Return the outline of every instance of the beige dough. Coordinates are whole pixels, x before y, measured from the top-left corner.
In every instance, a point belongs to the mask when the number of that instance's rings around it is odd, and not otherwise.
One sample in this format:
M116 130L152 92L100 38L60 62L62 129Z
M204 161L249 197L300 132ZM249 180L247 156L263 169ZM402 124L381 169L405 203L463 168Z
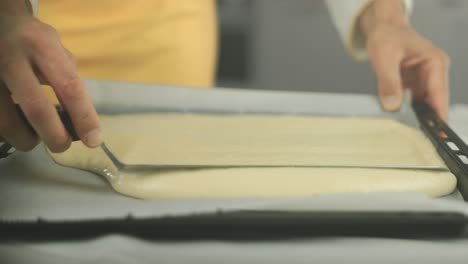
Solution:
M203 115L181 114L149 114L136 115L102 116L106 137L106 143L121 160L128 164L181 164L264 165L270 164L293 165L346 165L391 166L445 166L429 141L420 131L392 120L364 118L330 118L254 115ZM261 168L211 169L191 171L175 171L155 172L133 175L113 172L107 159L101 149L88 150L80 143L74 143L70 150L62 154L51 154L57 163L98 173L106 177L116 191L129 196L146 199L168 198L221 197L297 196L339 193L398 192L417 192L435 196L450 194L456 186L456 178L450 172L435 172L408 170L306 168Z

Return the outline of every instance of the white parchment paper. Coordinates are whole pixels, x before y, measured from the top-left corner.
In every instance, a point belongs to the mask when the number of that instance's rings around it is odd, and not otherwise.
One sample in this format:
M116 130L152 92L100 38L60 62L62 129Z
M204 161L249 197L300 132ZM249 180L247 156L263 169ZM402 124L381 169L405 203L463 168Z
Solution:
M0 219L14 221L44 219L53 221L126 217L129 213L136 217L184 214L217 210L246 209L327 210L412 211L455 211L468 214L468 206L457 193L436 200L420 195L408 193L394 194L335 195L284 199L275 198L267 199L219 199L143 201L122 196L113 192L104 180L92 173L56 166L41 146L30 153L18 153L0 162ZM409 258L412 263L466 263L468 259L468 240L460 239L431 241L394 239L362 238L328 238L266 242L233 242L211 241L189 242L151 242L123 236L115 235L84 241L0 244L0 259L2 263L187 263L353 263L350 259L360 261L354 263L406 263ZM417 126L416 120L409 106L405 105L399 114L382 113L377 100L372 96L258 91L227 89L203 90L125 83L88 81L87 86L100 113L111 114L148 111L210 111L245 113L255 112L285 114L348 115L357 116L383 116L397 119L408 124ZM458 133L468 135L468 131L460 120L468 120L468 110L453 121Z

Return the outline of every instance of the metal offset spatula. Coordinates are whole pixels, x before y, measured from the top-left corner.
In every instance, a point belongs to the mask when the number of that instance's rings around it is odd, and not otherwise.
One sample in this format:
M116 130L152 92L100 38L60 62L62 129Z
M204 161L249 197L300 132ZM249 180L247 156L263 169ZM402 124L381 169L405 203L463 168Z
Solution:
M459 137L455 131L440 118L430 106L423 102L414 101L412 105L418 119L421 128L429 138L439 154L444 161L448 168L457 178L457 187L466 202L468 199L468 145Z
M349 168L372 169L387 169L410 170L446 171L448 171L447 167L437 166L372 166L350 165L271 165L212 165L208 164L192 165L164 164L149 165L137 164L128 165L119 160L104 142L100 146L114 166L121 172L124 171L173 170L185 170L208 169L246 168L284 168L288 167L301 168ZM70 117L66 111L59 107L57 107L57 111L62 122L74 141L78 141L80 140L75 130ZM4 143L0 148L0 159L8 156L14 153L15 151L11 145ZM33 128L29 124L19 106L17 106L17 110L20 115L34 132Z

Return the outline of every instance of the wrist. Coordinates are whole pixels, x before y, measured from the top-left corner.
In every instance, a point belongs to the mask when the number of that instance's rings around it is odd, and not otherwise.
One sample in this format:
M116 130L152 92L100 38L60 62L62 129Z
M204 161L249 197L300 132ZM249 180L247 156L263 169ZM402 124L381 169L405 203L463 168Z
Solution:
M359 19L359 25L363 34L365 37L370 33L377 28L381 26L390 26L405 27L409 26L409 20L408 22L405 6L402 0L372 0L368 6L364 10L361 15Z

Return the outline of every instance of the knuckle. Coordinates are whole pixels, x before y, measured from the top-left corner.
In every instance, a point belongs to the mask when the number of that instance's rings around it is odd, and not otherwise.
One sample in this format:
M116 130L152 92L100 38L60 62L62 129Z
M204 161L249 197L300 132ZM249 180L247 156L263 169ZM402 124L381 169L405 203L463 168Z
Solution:
M383 62L390 58L397 56L400 54L400 49L398 45L392 42L388 41L389 42L380 43L377 45L371 46L368 50L370 57L371 60L379 62Z
M69 52L68 57L72 63L72 64L76 66L77 64L77 60L75 56L71 53L70 54Z
M440 53L440 57L442 62L444 66L449 67L451 63L451 60L449 56L446 52L443 51Z
M40 34L44 34L49 36L53 36L58 35L58 34L54 27L51 26L36 19L32 19L32 20L24 25L23 28L22 33L23 31L23 36L28 37L28 36L33 38L38 35Z
M65 51L67 55L67 56L71 61L74 65L77 65L77 60L75 56L67 49L65 49Z
M20 30L20 38L23 42L27 43L31 42L36 39L37 35L42 31L42 23L41 23L37 20L33 19L28 22L23 24Z
M63 101L64 100L81 100L83 96L83 92L80 89L80 82L81 82L80 78L76 75L72 75L72 76L65 78L58 83L57 88L59 94Z
M370 45L381 48L390 47L394 45L393 40L393 39L389 37L388 32L384 31L377 31L373 33L370 33L367 38L367 43Z
M58 37L59 35L58 31L52 26L48 24L42 23L42 32L47 35L49 36Z
M378 48L382 53L383 54L387 56L391 55L397 52L398 52L399 47L394 43L390 41L386 41L388 42L381 43L379 47Z
M92 126L87 123L90 123L90 120L92 116L91 111L82 111L77 117L77 122L85 126Z
M47 46L48 41L52 39L57 38L58 34L56 30L52 27L37 20L33 20L25 24L22 29L20 34L21 42L27 47L31 49L39 51L43 51Z
M435 48L433 51L433 56L434 60L433 61L441 66L445 68L449 67L450 63L450 58L447 53L443 50L438 48Z

